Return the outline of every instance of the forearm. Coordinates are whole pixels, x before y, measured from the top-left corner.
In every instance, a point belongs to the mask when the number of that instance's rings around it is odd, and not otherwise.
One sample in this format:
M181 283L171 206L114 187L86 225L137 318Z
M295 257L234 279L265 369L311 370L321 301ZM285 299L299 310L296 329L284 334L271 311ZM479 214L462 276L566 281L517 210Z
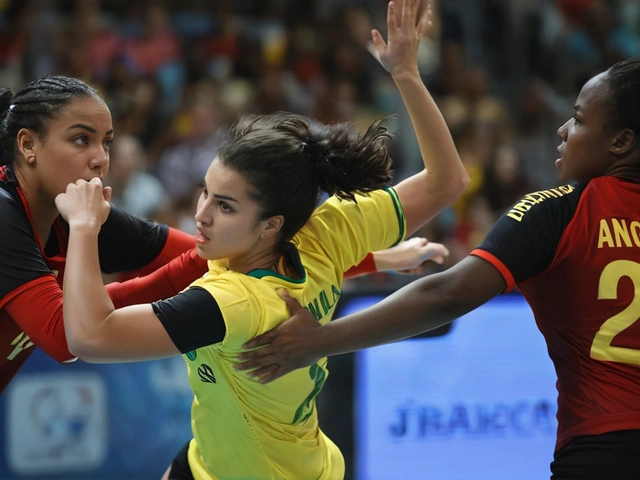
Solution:
M456 149L445 122L436 105L417 73L413 74L393 75L399 88L412 121L417 137L425 169L395 186L404 210L408 235L410 235L432 219L460 196L469 183L469 178Z
M411 283L372 307L333 321L319 329L320 336L316 339L318 354L322 356L341 354L392 342L410 337L423 332L431 330L448 323L470 310L461 305L456 305L456 302L437 286L437 274Z
M100 326L114 309L113 304L103 284L99 263L97 235L88 228L79 227L75 228L71 226L63 289L64 296L63 309L65 330L70 351L77 355L91 339L99 337Z
M402 71L394 74L393 78L400 92L415 130L424 165L428 173L439 180L430 185L431 190L439 189L445 191L456 187L465 186L468 179L468 175L461 161L447 125L434 100L425 86L417 72Z
M333 321L319 329L319 333L310 348L314 350L318 357L344 353L400 340L444 325L480 306L503 291L507 285L500 271L490 263L471 255L446 271L417 280L404 287L374 306L351 315Z

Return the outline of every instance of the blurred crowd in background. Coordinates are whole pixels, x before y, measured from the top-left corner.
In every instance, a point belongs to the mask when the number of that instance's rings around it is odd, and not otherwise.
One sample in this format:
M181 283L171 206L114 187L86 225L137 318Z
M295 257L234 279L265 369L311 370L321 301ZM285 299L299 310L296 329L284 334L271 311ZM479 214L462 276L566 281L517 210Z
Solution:
M0 0L0 84L17 90L27 82L50 73L78 77L100 90L111 108L116 136L111 152L111 167L107 182L113 189L113 202L133 214L162 221L187 231L194 231L194 207L204 173L238 113L266 113L283 110L304 114L326 122L352 122L365 129L372 120L389 115L390 128L399 134L391 144L397 181L422 168L419 150L402 103L389 75L377 62L368 46L374 26L385 33L386 0L163 0ZM417 234L446 244L452 253L444 268L456 262L480 242L497 217L525 193L558 185L553 161L557 158L557 128L572 115L575 98L585 80L622 59L640 56L640 2L632 0L436 0L436 23L422 42L419 66L424 80L440 106L473 182L460 200ZM398 276L379 274L351 281L356 288L400 281Z

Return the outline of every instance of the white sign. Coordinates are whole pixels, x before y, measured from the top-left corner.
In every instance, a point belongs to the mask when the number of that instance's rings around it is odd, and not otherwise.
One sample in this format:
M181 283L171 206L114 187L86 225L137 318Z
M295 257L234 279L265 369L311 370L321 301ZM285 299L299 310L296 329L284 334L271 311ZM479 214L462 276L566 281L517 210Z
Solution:
M99 375L91 373L63 373L52 372L44 374L25 374L15 377L7 391L6 415L8 428L6 453L9 466L16 474L45 474L75 472L92 469L101 465L106 457L108 441L106 427L107 414L106 393L103 381Z
M506 296L494 300L455 322L451 331L442 337L409 340L360 352L357 356L355 405L356 427L356 470L358 480L385 480L392 478L407 480L530 480L549 477L557 427L555 373L544 342L526 302L519 296Z

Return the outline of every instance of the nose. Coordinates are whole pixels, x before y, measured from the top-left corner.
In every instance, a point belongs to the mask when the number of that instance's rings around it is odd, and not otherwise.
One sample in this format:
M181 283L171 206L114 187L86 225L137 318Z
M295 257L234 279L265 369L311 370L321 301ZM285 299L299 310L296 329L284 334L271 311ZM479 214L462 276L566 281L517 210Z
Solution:
M213 223L213 218L209 211L207 207L207 202L199 201L194 218L197 225L209 226Z
M570 120L567 120L565 123L558 128L557 133L558 135L563 141L566 140L567 131L568 129L568 125Z
M102 149L95 153L92 157L90 161L90 168L93 170L98 169L105 174L108 168L109 164L109 152Z

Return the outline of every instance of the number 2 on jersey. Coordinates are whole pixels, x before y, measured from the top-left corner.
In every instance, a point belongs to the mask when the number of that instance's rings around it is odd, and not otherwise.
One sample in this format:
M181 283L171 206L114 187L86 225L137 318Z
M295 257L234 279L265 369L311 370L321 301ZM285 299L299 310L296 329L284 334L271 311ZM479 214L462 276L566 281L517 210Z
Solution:
M640 365L640 350L610 345L616 336L636 322L640 317L640 264L627 260L618 260L606 265L600 277L598 289L598 299L616 299L618 283L622 277L629 277L634 285L634 297L630 304L623 310L605 321L595 335L590 352L591 358L598 360L626 363Z

